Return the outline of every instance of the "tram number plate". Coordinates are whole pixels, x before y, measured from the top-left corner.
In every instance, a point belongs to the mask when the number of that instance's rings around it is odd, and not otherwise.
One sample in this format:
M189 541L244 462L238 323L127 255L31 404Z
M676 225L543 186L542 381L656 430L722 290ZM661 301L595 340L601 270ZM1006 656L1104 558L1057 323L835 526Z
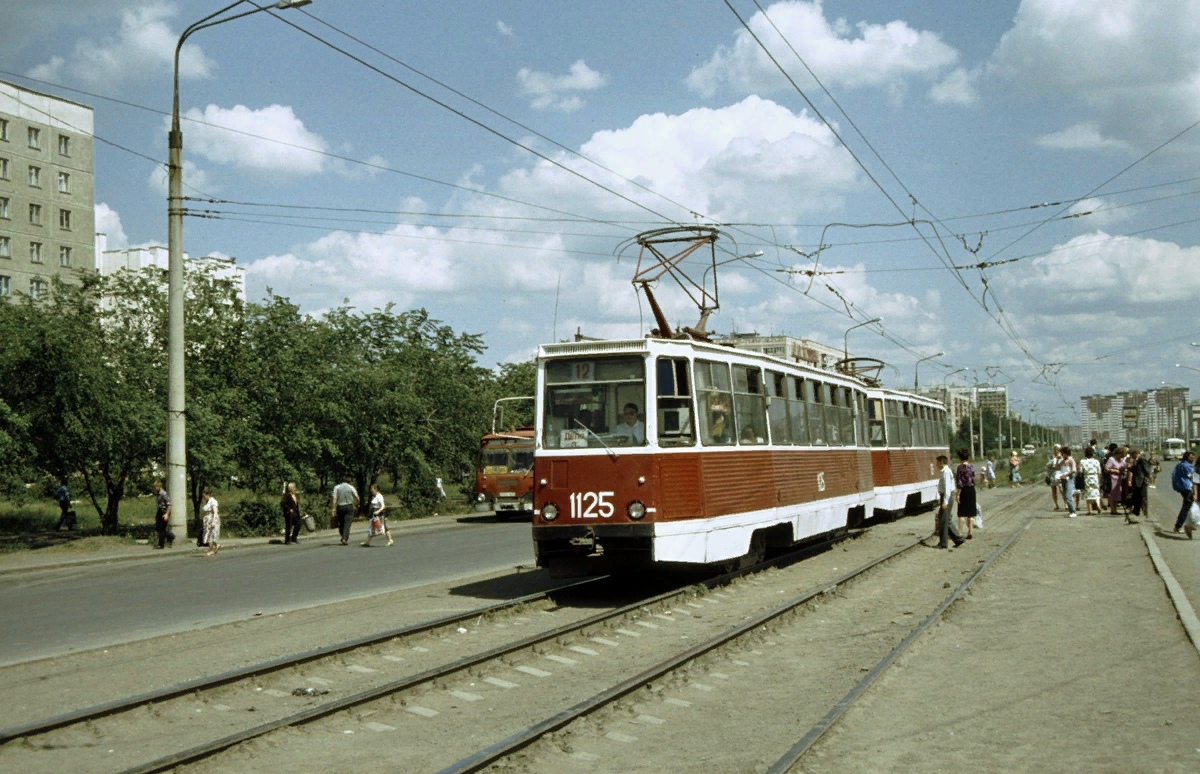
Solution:
M595 519L599 518L608 519L614 514L614 508L610 500L615 493L611 491L605 491L595 492L590 491L586 492L572 493L570 497L571 519Z

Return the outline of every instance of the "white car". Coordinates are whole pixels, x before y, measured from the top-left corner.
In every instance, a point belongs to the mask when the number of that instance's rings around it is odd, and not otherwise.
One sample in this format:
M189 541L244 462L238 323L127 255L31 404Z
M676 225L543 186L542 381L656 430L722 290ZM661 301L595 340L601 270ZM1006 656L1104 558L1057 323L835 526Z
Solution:
M1036 453L1035 447L1031 444L1025 444L1022 449L1022 456L1030 456Z

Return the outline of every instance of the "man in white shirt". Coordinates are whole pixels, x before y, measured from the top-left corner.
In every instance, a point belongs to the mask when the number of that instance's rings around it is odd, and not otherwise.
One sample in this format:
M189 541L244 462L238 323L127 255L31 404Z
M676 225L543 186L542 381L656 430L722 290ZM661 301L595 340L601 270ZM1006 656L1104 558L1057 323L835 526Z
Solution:
M645 443L645 425L639 418L639 410L637 405L633 403L626 403L623 409L621 420L612 431L613 436L629 438L631 443L639 445Z
M938 525L939 541L938 548L943 549L948 548L948 541L952 539L956 548L960 546L964 541L953 522L951 505L954 501L955 482L954 473L951 469L946 455L939 455L936 460L940 466L938 489L939 496Z

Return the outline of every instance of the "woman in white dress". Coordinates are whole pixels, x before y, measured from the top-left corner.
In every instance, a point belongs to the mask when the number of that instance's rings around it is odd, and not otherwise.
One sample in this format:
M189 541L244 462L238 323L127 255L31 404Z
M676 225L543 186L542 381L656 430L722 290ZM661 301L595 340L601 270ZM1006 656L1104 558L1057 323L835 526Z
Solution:
M1080 463L1080 468L1084 475L1084 498L1087 503L1087 513L1092 515L1094 506L1096 515L1101 514L1100 495L1100 479L1102 467L1100 461L1095 458L1095 449L1089 445L1084 452L1085 457Z
M205 489L202 495L203 503L201 510L204 530L204 541L208 548L206 556L214 556L219 550L220 528L219 505L217 500L213 497L210 489Z
M378 484L371 484L371 489L372 497L370 505L372 517L372 523L376 517L380 520L381 528L376 532L369 524L367 540L360 545L368 548L374 535L382 533L387 537L387 545L392 546L394 542L387 526L385 513L386 509L384 498L379 488Z

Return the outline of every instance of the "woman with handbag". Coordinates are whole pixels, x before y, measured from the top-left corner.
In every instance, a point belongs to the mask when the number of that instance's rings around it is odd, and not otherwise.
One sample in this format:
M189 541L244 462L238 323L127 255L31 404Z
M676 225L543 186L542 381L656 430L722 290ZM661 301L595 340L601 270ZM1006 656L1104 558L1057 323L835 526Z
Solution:
M370 503L371 513L367 540L360 545L368 548L374 535L383 534L387 537L387 546L392 546L394 542L387 527L385 515L386 508L384 499L378 484L371 484L371 490L372 498Z

